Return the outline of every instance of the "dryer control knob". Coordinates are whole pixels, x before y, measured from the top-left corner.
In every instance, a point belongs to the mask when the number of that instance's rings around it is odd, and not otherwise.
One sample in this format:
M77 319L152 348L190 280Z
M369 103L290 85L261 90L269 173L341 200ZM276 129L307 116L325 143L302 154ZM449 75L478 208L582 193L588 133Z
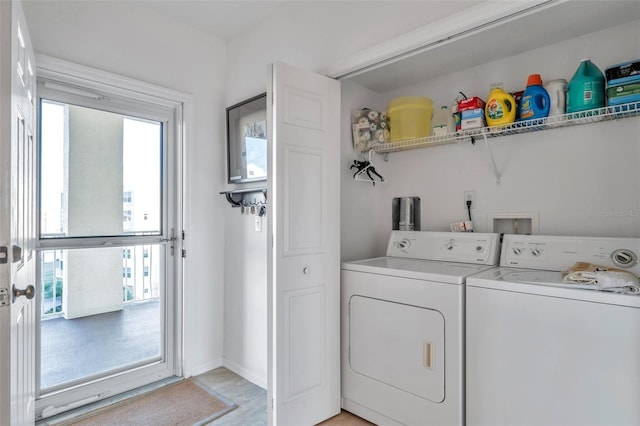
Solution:
M538 248L535 248L531 250L532 255L535 257L541 256L542 250Z
M476 247L476 252L480 252L479 253L484 251L484 247L479 245L479 246Z
M521 249L517 248L515 248L512 250L513 254L517 256L521 254Z

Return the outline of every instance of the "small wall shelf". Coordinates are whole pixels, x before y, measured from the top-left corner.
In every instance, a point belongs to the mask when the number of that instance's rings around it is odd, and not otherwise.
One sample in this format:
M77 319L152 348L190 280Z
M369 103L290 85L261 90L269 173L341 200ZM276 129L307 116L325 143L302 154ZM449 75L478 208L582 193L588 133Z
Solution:
M509 125L472 129L441 136L433 136L391 143L381 144L371 148L375 153L385 153L450 144L471 140L480 137L486 137L490 138L573 126L632 117L640 116L640 102L624 104L546 118L523 121L519 121Z
M262 206L266 204L267 200L267 187L255 187L257 188L240 189L220 192L221 195L225 195L226 199L231 205L233 207L241 207ZM259 194L262 194L261 198Z

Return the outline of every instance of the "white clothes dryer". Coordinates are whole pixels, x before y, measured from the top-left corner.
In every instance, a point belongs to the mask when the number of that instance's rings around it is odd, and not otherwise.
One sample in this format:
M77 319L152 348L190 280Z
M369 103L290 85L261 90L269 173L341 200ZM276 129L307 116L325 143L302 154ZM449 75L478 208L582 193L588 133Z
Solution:
M430 425L464 425L464 284L467 277L493 267L499 262L499 234L398 231L393 231L388 244L386 257L343 263L341 272L342 364L342 408L377 424Z
M639 275L640 238L607 238L505 235L502 245L501 267L472 276L467 280L466 353L466 418L469 425L640 425L640 296L599 290L592 284L571 284L563 282L562 272L580 261L608 268L615 267Z

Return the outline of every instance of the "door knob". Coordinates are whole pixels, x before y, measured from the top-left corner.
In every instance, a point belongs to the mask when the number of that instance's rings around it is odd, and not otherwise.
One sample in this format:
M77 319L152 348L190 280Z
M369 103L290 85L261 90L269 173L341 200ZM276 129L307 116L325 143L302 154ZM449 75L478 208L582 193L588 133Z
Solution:
M21 290L16 288L15 284L13 284L12 289L13 298L12 299L12 303L15 302L15 299L21 296L26 296L27 299L32 299L35 295L35 288L33 285L29 285L25 288L27 289Z

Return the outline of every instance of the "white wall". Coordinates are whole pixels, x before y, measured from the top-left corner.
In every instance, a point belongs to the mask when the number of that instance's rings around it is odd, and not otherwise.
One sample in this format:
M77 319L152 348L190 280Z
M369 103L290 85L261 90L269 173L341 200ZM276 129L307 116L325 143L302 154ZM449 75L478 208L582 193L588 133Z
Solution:
M609 214L618 211L640 211L640 170L637 166L640 159L640 118L622 120L499 138L490 140L498 168L502 174L501 184L497 184L484 142L480 141L475 146L465 143L389 154L389 162L379 165L389 183L381 187L379 209L384 213L379 228L389 229L391 198L406 193L421 196L422 230L448 230L449 223L466 219L463 197L464 190L476 190L476 206L472 213L477 231L487 231L487 213L539 212L541 234L601 236L640 236L640 220L638 216ZM398 96L421 95L433 98L434 105L451 104L458 91L486 99L491 82L503 81L507 90L523 90L530 73L541 73L543 81L561 78L570 80L582 57L588 57L604 71L606 67L636 58L640 49L640 21L631 23L469 69L460 71L380 95L386 102Z
M225 201L217 193L223 190L224 126L225 45L222 41L170 20L138 8L135 2L48 2L26 2L24 6L34 46L37 52L177 90L192 95L191 133L188 137L186 151L186 248L184 305L185 315L185 375L197 374L222 364L224 269L224 244Z

